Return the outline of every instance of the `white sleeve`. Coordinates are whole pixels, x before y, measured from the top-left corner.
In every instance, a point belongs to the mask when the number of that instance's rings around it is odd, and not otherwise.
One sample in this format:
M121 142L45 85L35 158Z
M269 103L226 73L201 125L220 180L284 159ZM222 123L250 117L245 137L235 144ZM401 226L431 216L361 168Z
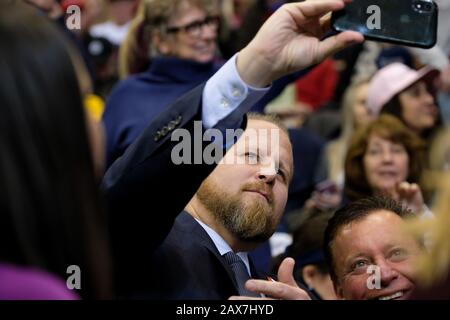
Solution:
M214 127L219 121L225 118L238 107L241 108L243 114L247 112L251 107L269 91L270 87L262 88L255 88L248 85L242 80L237 71L236 63L237 53L208 80L203 91L202 100L202 115L203 127L207 129Z

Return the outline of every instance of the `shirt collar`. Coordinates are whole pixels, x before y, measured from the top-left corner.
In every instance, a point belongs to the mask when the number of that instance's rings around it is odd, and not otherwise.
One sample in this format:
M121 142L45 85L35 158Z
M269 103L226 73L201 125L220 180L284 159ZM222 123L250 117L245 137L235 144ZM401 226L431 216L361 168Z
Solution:
M231 251L233 251L229 245L227 243L217 232L201 221L195 218L195 219L202 227L207 233L213 242L220 254L222 256L227 253ZM243 261L246 267L249 274L250 276L251 274L248 255L248 253L246 252L240 252L236 253Z

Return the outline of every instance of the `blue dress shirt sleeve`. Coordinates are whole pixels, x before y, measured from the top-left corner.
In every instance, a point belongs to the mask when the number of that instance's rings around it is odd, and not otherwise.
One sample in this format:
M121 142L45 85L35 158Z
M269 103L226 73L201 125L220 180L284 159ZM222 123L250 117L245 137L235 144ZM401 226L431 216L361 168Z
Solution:
M237 54L235 54L216 74L208 80L205 86L202 97L202 117L203 127L207 129L211 128L229 115L238 107L239 107L243 114L250 110L253 105L258 101L269 91L271 87L261 88L255 88L248 85L242 80L237 70L236 64Z

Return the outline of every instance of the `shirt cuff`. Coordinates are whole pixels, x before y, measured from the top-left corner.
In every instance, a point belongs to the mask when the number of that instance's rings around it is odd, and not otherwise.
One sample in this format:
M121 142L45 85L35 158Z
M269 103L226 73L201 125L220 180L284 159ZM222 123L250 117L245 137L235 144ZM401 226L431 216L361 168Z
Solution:
M236 65L237 53L232 58L219 69L207 82L204 89L202 97L202 115L203 127L206 129L212 128L220 121L225 118L237 108L241 108L243 114L250 110L252 106L268 92L271 87L261 88L255 88L248 85L240 78Z

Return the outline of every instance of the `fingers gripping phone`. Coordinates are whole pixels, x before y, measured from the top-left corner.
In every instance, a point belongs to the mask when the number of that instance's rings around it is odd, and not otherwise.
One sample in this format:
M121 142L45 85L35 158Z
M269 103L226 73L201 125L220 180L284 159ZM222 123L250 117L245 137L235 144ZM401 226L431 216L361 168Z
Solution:
M426 48L430 48L434 46L436 42L437 32L438 6L431 0L352 0L354 1L346 5L344 9L333 13L332 18L332 25L335 31L340 31L351 30L360 32L368 39L399 44L416 47Z

